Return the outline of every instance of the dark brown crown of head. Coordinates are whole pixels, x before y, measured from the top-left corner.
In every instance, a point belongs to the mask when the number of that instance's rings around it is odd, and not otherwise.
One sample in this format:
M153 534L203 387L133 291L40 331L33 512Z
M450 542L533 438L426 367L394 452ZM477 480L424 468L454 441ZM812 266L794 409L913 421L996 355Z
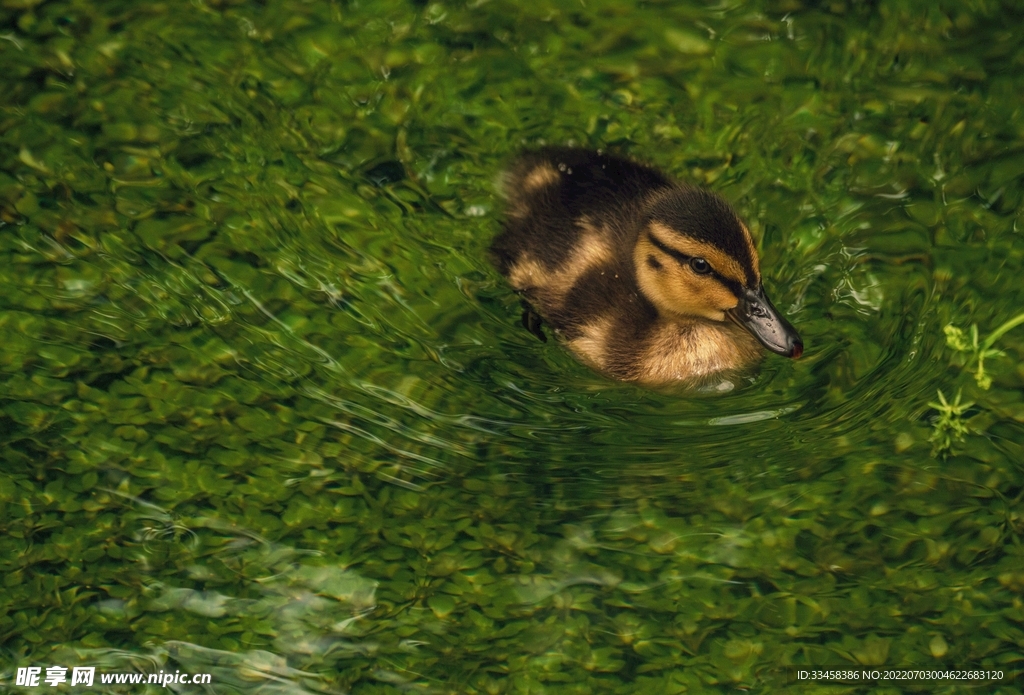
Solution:
M694 187L676 186L664 192L655 199L648 209L648 222L657 222L682 235L718 248L736 260L744 270L748 287L757 287L759 283L755 259L752 254L751 242L737 214L727 202L716 194Z

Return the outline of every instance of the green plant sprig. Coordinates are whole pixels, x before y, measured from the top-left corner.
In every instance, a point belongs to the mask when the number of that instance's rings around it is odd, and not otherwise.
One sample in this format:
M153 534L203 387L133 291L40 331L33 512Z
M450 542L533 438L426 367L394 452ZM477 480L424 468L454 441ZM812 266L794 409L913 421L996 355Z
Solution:
M973 402L961 403L962 392L958 391L952 403L948 401L942 391L938 389L937 393L939 402L929 402L928 405L940 413L933 423L933 432L929 439L933 446L932 455L945 457L952 453L954 442L963 442L969 428L963 417L967 410L973 406Z
M967 354L967 364L976 363L974 374L977 385L985 390L990 388L992 381L991 377L985 372L984 364L986 359L998 357L1005 354L1001 351L993 348L994 344L1006 333L1019 325L1024 324L1024 312L1005 322L994 331L983 341L979 341L979 335L977 324L972 324L970 331L970 341L964 331L950 323L944 327L947 346L958 352Z

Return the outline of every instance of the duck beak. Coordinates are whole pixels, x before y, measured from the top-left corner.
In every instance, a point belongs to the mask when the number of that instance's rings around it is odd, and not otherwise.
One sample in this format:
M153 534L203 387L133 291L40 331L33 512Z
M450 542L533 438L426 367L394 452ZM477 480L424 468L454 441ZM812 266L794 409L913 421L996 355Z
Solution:
M803 350L803 343L795 328L781 315L765 294L763 286L759 286L756 290L744 289L737 306L728 312L729 317L756 337L769 351L795 359L801 357Z

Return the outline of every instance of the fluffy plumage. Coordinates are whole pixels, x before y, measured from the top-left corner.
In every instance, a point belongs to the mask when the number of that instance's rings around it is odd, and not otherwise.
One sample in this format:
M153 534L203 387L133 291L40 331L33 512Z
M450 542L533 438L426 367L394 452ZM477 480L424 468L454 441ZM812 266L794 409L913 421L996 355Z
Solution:
M801 339L764 296L756 247L747 228L726 201L711 192L674 182L651 167L599 152L569 148L550 148L523 154L506 173L503 183L508 201L507 221L491 248L496 265L512 285L583 361L614 378L650 383L702 380L717 373L744 369L758 360L762 352L759 342L775 352L797 358L802 351Z

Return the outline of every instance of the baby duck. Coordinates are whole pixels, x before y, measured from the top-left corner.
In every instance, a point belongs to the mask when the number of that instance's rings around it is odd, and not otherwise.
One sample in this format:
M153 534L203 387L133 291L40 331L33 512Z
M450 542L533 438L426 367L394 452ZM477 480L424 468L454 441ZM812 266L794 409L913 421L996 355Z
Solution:
M753 365L762 355L761 347L791 358L799 358L804 348L796 329L774 308L763 289L756 246L748 229L728 203L711 192L675 182L653 168L598 151L570 148L547 148L520 156L503 180L509 207L504 228L491 245L494 262L518 293L585 363L614 378L654 385L675 382L701 382L718 373L738 371ZM539 326L532 326L528 312L523 322L543 339Z

